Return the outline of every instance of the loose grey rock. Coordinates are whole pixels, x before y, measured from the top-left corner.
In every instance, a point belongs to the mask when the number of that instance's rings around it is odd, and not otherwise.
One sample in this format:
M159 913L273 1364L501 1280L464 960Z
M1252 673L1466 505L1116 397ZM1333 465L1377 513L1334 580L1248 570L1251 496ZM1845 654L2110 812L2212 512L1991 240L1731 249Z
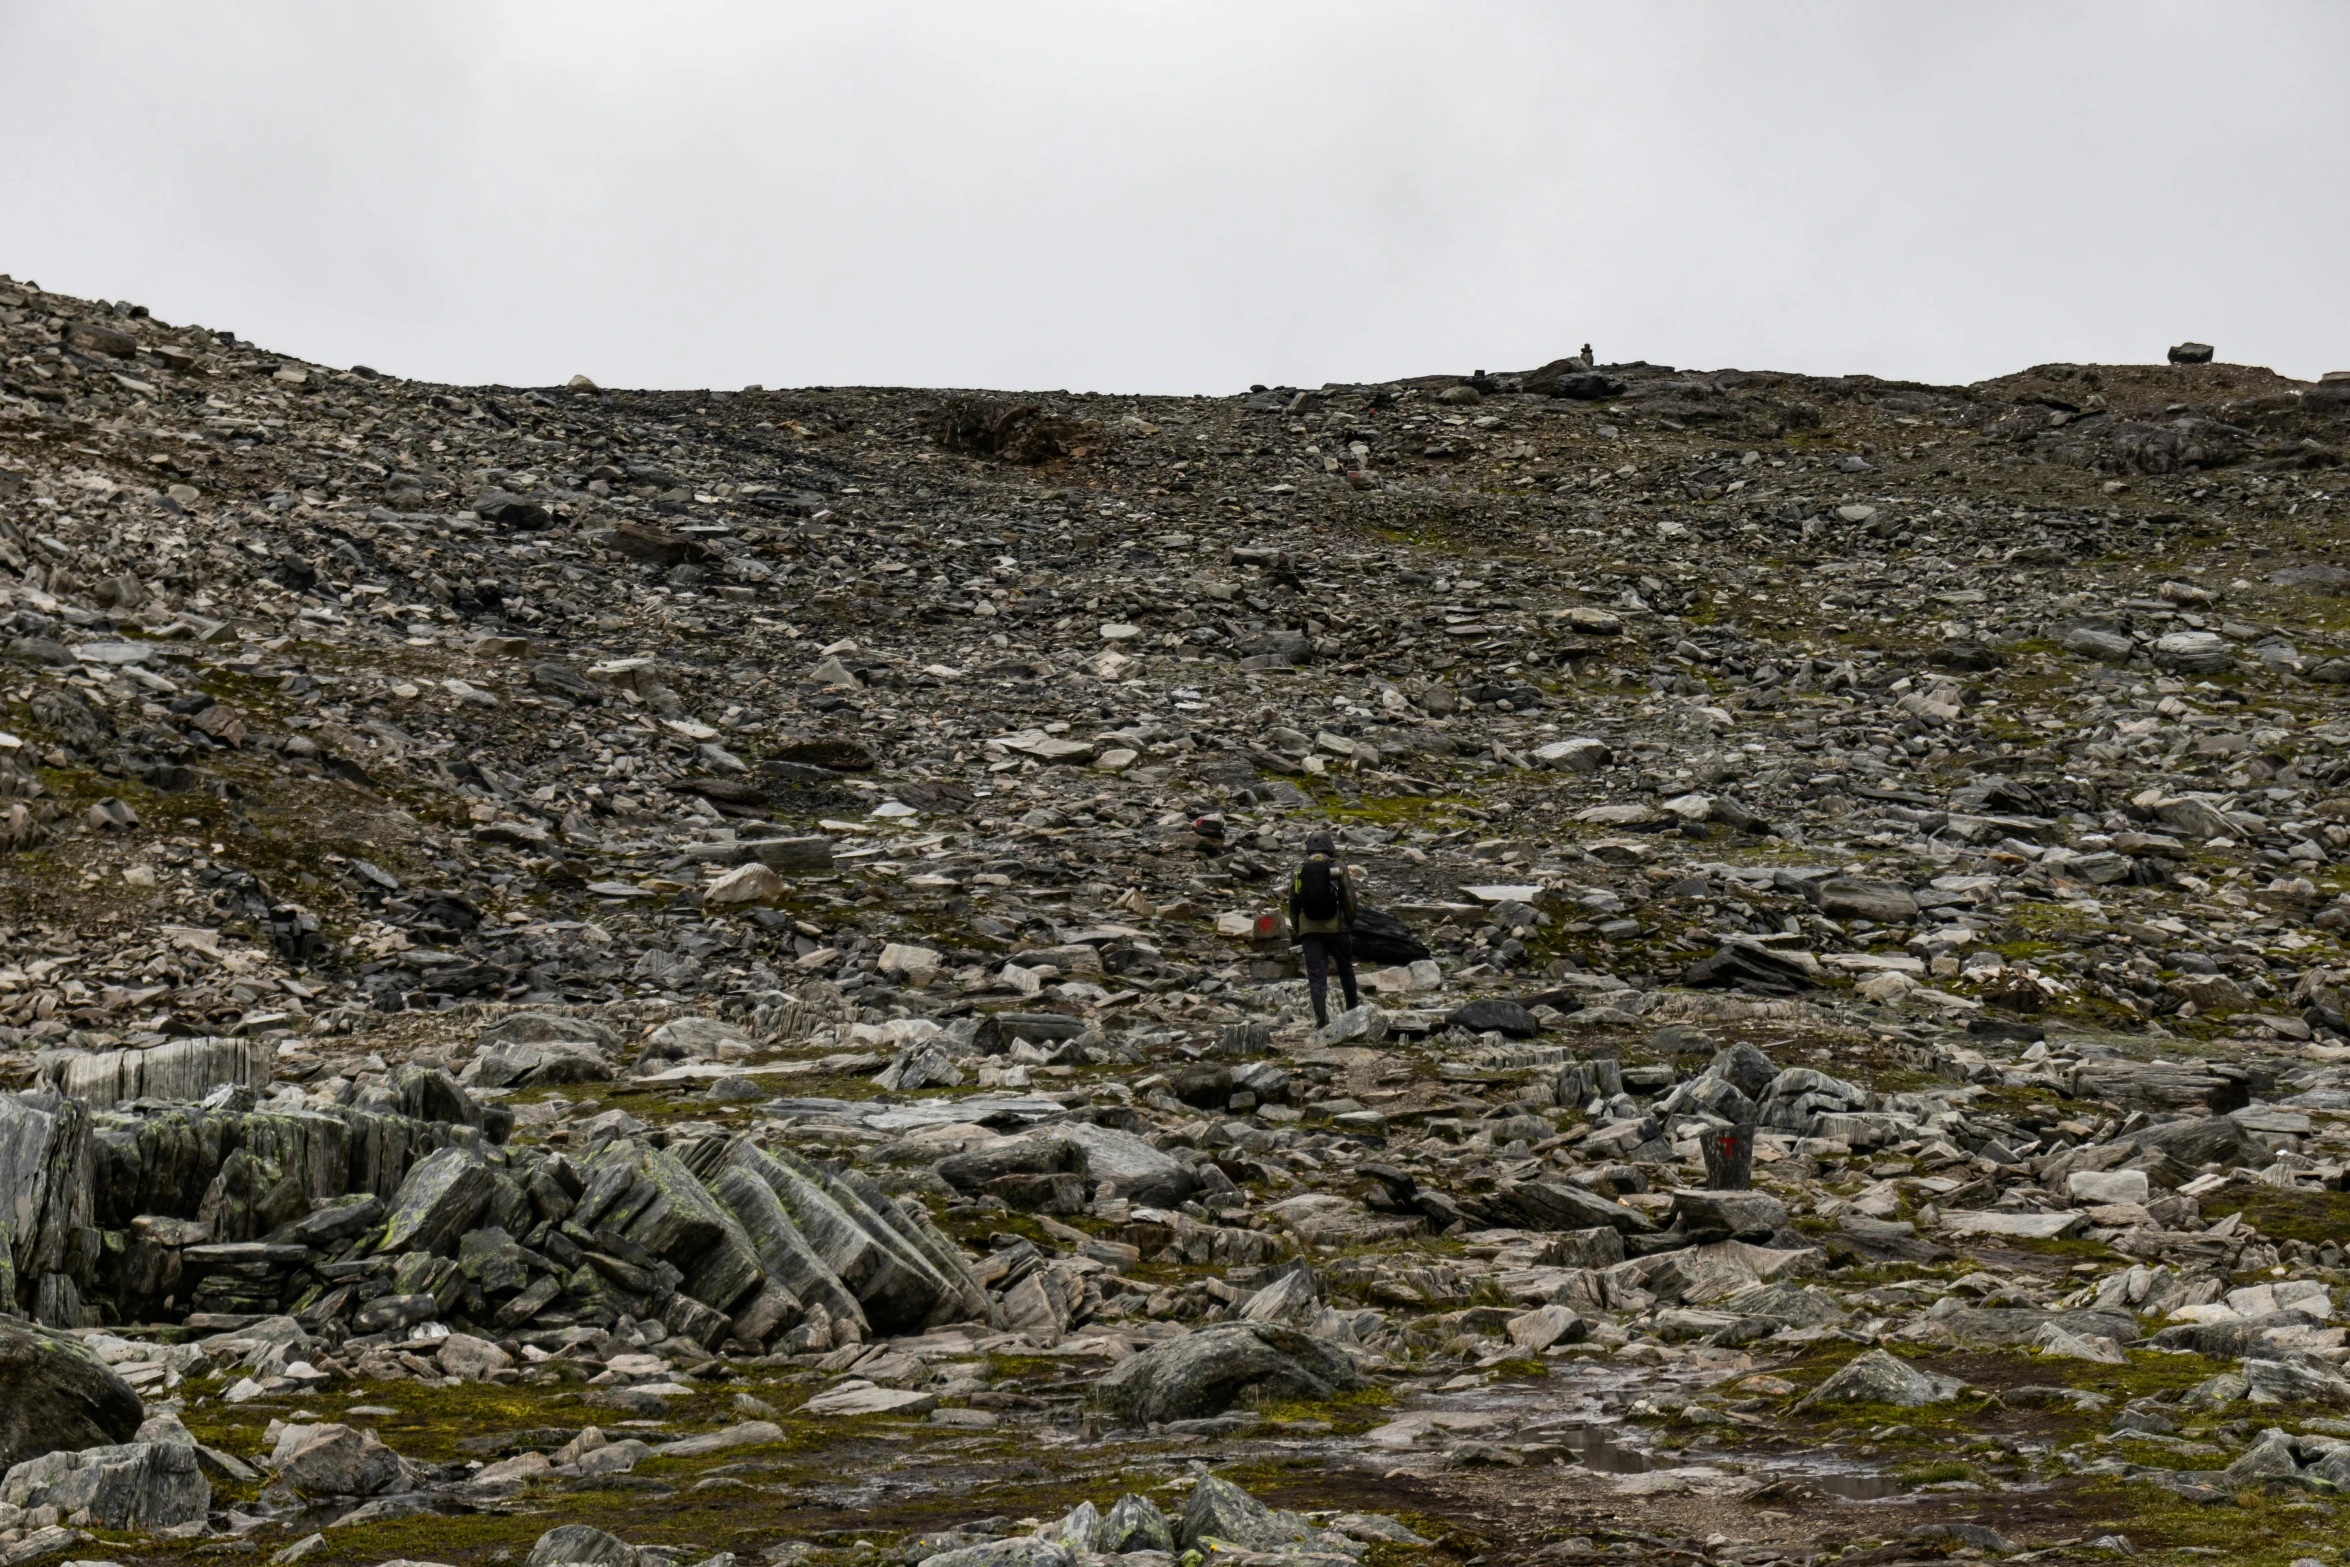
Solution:
M1207 1326L1182 1338L1148 1348L1118 1363L1096 1383L1094 1399L1116 1417L1139 1423L1187 1419L1222 1413L1244 1392L1267 1398L1321 1399L1369 1385L1343 1353L1299 1331L1267 1323L1229 1323Z
M584 1524L569 1524L550 1529L539 1536L526 1560L525 1567L639 1567L639 1552L614 1535Z
M113 1529L159 1529L205 1519L212 1494L194 1446L155 1442L139 1443L54 1452L14 1465L0 1481L0 1504L24 1508L54 1506L67 1515L86 1510L96 1526Z
M1879 1403L1914 1407L1956 1399L1962 1385L1957 1379L1918 1369L1882 1350L1873 1349L1854 1357L1799 1401L1797 1408L1826 1403Z
M399 1457L371 1431L360 1431L335 1422L306 1427L290 1427L272 1460L283 1480L308 1496L369 1497L412 1489Z
M49 1453L111 1447L132 1440L146 1416L138 1394L79 1341L63 1333L14 1319L0 1317L0 1463L11 1467Z

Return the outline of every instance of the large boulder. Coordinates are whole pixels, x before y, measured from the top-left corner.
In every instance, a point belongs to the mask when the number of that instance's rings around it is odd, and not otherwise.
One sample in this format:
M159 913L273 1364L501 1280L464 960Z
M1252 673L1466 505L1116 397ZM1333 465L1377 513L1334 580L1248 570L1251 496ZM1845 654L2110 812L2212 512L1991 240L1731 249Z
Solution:
M2223 1114L2157 1124L2131 1134L2131 1141L2142 1150L2156 1151L2189 1170L2211 1163L2232 1167L2249 1161L2256 1151L2252 1140L2238 1123Z
M590 1042L561 1040L539 1041L498 1042L483 1047L467 1067L463 1079L484 1088L548 1085L610 1080L615 1069L600 1048Z
M1798 1067L1783 1070L1767 1085L1756 1109L1760 1126L1810 1136L1814 1117L1822 1114L1849 1113L1867 1108L1868 1090L1815 1069Z
M1653 1233L1658 1226L1644 1214L1604 1196L1562 1180L1504 1181L1477 1205L1492 1214L1496 1225L1544 1231L1578 1231L1606 1225L1625 1237Z
M979 1191L1008 1176L1046 1175L1067 1173L1090 1177L1089 1151L1056 1126L1051 1129L1000 1137L940 1160L936 1171L948 1183L963 1191Z
M287 1426L271 1458L282 1479L306 1496L367 1497L405 1491L411 1488L401 1459L371 1431L362 1432L337 1422L307 1426Z
M0 1318L0 1465L12 1466L53 1452L113 1446L132 1440L146 1416L138 1394L77 1338L11 1318Z
M1911 890L1897 884L1846 877L1831 877L1816 884L1812 890L1821 913L1831 919L1865 918L1881 924L1902 923L1915 919L1919 907Z
M2337 1407L2350 1406L2350 1379L2321 1362L2251 1356L2242 1360L2241 1369L2246 1385L2246 1396L2254 1403L2324 1404ZM2350 1480L2350 1473L2328 1473L2339 1483ZM2350 1460L2341 1467L2350 1470Z
M1764 1052L1752 1044L1742 1042L1721 1049L1708 1065L1705 1075L1725 1081L1752 1100L1761 1096L1777 1076L1779 1069Z
M568 1524L547 1531L535 1542L524 1567L637 1567L640 1559L638 1551L608 1532L583 1524Z
M1956 1399L1962 1385L1958 1379L1921 1370L1880 1349L1872 1349L1852 1359L1803 1398L1798 1407L1827 1403L1882 1404L1913 1407Z
M1219 1323L1141 1352L1114 1366L1096 1385L1095 1399L1111 1413L1137 1424L1220 1414L1245 1393L1274 1398L1322 1399L1370 1385L1343 1352L1301 1332L1268 1322Z
M922 1567L1070 1567L1076 1559L1066 1547L1055 1541L1026 1537L1018 1537L963 1547L923 1558Z
M1429 949L1404 920L1384 911L1362 907L1358 913L1351 935L1352 955L1360 962L1403 965L1425 960L1431 955Z
M2276 1347L2325 1324L2321 1310L2285 1309L2232 1320L2176 1324L2159 1329L2149 1340L2153 1348L2170 1351L2187 1350L2216 1359L2235 1359L2275 1352Z
M670 1020L654 1029L648 1037L644 1056L653 1059L710 1059L720 1056L728 1046L747 1047L750 1043L744 1026L722 1019L699 1015L690 1015Z
M497 1372L512 1368L512 1358L497 1345L479 1337L463 1333L452 1333L440 1343L435 1359L443 1373L470 1381L482 1381Z
M1753 1241L1766 1240L1789 1221L1787 1209L1779 1199L1763 1192L1680 1190L1673 1194L1672 1218L1693 1241L1706 1242L1735 1238Z
M1216 1551L1207 1543L1215 1540L1253 1552L1287 1552L1293 1548L1316 1544L1319 1531L1301 1515L1268 1507L1231 1482L1204 1473L1195 1485L1177 1525L1179 1541L1186 1549L1221 1556L1228 1553Z
M1540 1024L1528 1009L1516 1002L1504 999L1491 998L1471 1001L1453 1010L1446 1019L1450 1025L1472 1033L1497 1032L1514 1039L1532 1039L1540 1033Z
M445 1070L412 1062L397 1069L389 1086L402 1114L416 1120L484 1129L487 1119L483 1106Z
M1114 1195L1142 1204L1172 1208L1192 1196L1199 1183L1191 1167L1132 1133L1087 1123L1071 1122L1055 1129L1083 1151L1087 1175L1095 1182L1109 1184Z
M1102 1520L1096 1532L1096 1547L1104 1553L1121 1554L1142 1551L1174 1552L1173 1528L1159 1507L1147 1497L1136 1493L1122 1495Z
M64 1515L87 1509L93 1524L108 1529L159 1529L205 1519L212 1495L194 1446L153 1442L137 1443L49 1453L13 1466L0 1481L0 1504L23 1508L56 1506Z

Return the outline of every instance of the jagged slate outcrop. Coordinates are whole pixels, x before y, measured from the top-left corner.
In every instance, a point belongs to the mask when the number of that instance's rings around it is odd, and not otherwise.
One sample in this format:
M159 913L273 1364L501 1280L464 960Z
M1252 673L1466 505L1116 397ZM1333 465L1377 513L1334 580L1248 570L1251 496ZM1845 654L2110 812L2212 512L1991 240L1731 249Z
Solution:
M720 1152L721 1164L706 1177L711 1189L742 1228L767 1275L791 1291L802 1306L821 1306L832 1318L854 1324L861 1334L870 1327L860 1302L801 1231L772 1184L746 1162L733 1158L730 1150Z
M210 1110L191 1105L129 1107L93 1117L87 1171L101 1226L120 1229L141 1213L193 1217L228 1161L241 1155L293 1181L301 1212L318 1201L361 1191L388 1199L397 1195L413 1164L445 1146L480 1142L471 1128L419 1121L397 1114L352 1107L329 1110Z
M480 1215L492 1192L492 1173L478 1151L452 1146L429 1155L415 1166L395 1197L390 1218L375 1249L388 1255L416 1251L440 1254L453 1253L459 1239Z
M196 1102L223 1085L257 1090L265 1089L273 1079L278 1045L271 1039L206 1036L169 1040L150 1048L100 1051L50 1057L43 1065L43 1081L67 1097L101 1110L140 1098Z
M52 1505L67 1515L86 1510L93 1525L111 1529L158 1529L205 1519L212 1495L195 1446L148 1442L119 1445L57 1451L16 1464L0 1480L0 1505L30 1508Z
M882 1225L874 1216L871 1228L838 1199L822 1175L804 1162L739 1139L726 1151L725 1160L765 1184L825 1270L855 1298L866 1321L877 1330L888 1332L927 1324L948 1286L895 1235L874 1233Z
M723 1313L765 1281L765 1274L749 1235L676 1155L624 1140L610 1145L583 1163L587 1184L572 1218L587 1229L611 1231L680 1269L688 1295Z
M0 1318L0 1465L11 1466L48 1453L123 1444L135 1437L145 1416L139 1395L82 1342L66 1334L20 1320Z
M1095 1400L1114 1415L1138 1423L1202 1417L1222 1412L1245 1392L1272 1398L1324 1399L1370 1384L1338 1347L1296 1330L1267 1322L1216 1323L1179 1339L1156 1345L1116 1364L1096 1385Z
M843 1171L838 1178L865 1203L866 1207L919 1255L948 1287L933 1315L934 1321L995 1321L998 1313L965 1255L933 1222L917 1200L892 1198L871 1177L855 1171Z
M849 1176L824 1170L788 1150L776 1150L775 1159L808 1181L820 1181L833 1202L913 1276L918 1294L924 1299L922 1326L957 1320L961 1293L956 1284L938 1270L895 1222L884 1216L873 1199L894 1211L896 1205L868 1180L861 1191Z
M96 1309L82 1300L82 1288L92 1282L95 1262L82 1243L93 1222L91 1183L89 1179L90 1117L80 1104L52 1096L0 1095L0 1223L0 1305L56 1328L96 1325Z

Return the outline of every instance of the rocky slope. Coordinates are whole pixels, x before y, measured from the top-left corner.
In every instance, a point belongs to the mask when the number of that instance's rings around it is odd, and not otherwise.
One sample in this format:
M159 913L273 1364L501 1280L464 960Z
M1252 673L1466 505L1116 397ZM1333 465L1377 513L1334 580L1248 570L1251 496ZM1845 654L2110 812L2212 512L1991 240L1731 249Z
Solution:
M660 393L434 386L280 359L233 336L0 281L0 1185L8 1194L0 1371L94 1412L72 1431L6 1430L0 1554L352 1559L1061 1561L1070 1557L1754 1562L2211 1548L2279 1563L2318 1553L2350 1455L2342 1309L2350 838L2350 569L2338 560L2350 376L2306 384L2227 363L2044 367L1967 388L1557 359L1528 371L1192 398L831 388ZM1364 1003L1317 1029L1276 916L1312 828L1335 829L1366 899Z

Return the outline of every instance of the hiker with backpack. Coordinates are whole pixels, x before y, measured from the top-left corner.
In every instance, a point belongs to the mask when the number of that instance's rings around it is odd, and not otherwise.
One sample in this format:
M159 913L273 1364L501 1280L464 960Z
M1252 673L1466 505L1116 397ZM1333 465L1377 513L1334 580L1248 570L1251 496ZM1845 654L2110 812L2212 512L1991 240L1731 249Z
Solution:
M1351 931L1359 911L1347 869L1337 862L1335 841L1330 831L1315 831L1306 841L1307 857L1293 878L1289 904L1290 922L1300 941L1314 1013L1319 1026L1328 1026L1327 995L1329 971L1337 969L1347 1010L1352 1010L1359 1002L1351 949Z

